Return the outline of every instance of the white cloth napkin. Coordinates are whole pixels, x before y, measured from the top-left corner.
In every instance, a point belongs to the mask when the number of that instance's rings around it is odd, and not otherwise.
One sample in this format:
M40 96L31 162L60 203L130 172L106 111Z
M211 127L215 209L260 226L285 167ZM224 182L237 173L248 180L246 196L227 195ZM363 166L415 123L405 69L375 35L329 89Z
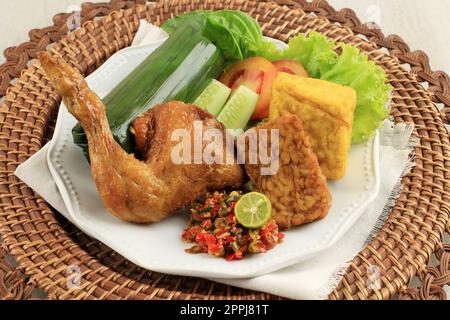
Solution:
M410 136L413 128L407 125L401 124L395 126L388 120L381 131L380 165L381 169L381 190L374 202L355 224L347 234L334 246L316 257L285 269L252 279L240 280L212 280L232 285L269 293L293 299L324 299L334 288L338 282L346 264L350 260L362 249L364 245L376 232L390 212L398 194L400 176L412 167L412 162L409 156L411 148ZM70 216L48 168L46 159L48 144L18 167L15 174L57 210L66 216ZM163 30L142 20L132 45L139 45L148 44L163 39L168 36Z

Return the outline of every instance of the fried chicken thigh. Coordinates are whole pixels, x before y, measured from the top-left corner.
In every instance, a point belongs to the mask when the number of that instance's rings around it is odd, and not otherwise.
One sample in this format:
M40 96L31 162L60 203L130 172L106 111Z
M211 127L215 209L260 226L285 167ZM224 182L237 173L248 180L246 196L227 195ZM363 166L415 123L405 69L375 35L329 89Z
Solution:
M229 186L237 187L242 184L243 174L243 168L235 164L234 151L234 144L227 147L225 139L217 142L218 152L218 161L210 164L195 164L195 139L208 132L218 131L224 139L229 134L222 125L209 113L193 105L189 105L176 101L156 106L140 116L133 122L132 131L135 136L136 145L139 152L144 156L144 160L152 169L155 174L162 177L171 176L166 182L174 190L180 185L188 187L182 192L189 194L194 190L197 195L196 188L213 191L222 189ZM172 136L181 127L190 139L186 139L191 147L191 153L187 158L186 164L175 163L171 158L177 153L175 149L180 142ZM197 154L203 157L200 161L204 162L203 156L207 144L205 140ZM220 159L225 162L229 159L233 160L233 164L227 165L223 164ZM201 125L196 129L202 131L194 133L194 122ZM234 141L233 137L229 136L230 141Z
M238 187L243 181L243 170L234 160L232 164L208 164L174 163L172 158L173 148L179 143L172 141L172 134L177 129L181 129L190 134L193 140L194 121L198 121L203 129L214 128L225 134L224 127L209 114L195 106L177 102L156 106L134 122L133 129L138 149L143 153L146 161L140 161L130 154L126 153L114 139L108 124L104 105L98 96L91 91L83 77L61 59L52 57L47 53L41 53L39 59L43 68L63 100L70 113L79 121L85 132L88 140L92 174L100 197L108 211L120 219L135 223L146 223L157 222L169 216L177 210L189 204L197 197L207 192L229 187ZM217 141L223 153L229 156L234 156L234 152L222 141ZM205 147L202 140L201 147Z

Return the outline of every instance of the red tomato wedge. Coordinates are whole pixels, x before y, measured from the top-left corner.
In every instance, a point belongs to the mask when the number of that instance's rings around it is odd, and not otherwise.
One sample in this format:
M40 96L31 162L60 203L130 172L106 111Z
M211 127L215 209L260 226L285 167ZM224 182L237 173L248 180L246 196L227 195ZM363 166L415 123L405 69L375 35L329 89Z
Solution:
M260 96L251 119L254 120L261 120L267 117L269 113L269 109L272 92L272 84L278 72L274 65L267 59L260 57L253 57L238 62L227 69L219 80L233 90L237 89L239 86L244 85L254 91Z
M278 71L300 76L303 77L309 77L308 73L302 65L296 61L289 59L283 59L285 60L281 60L273 62L273 64Z

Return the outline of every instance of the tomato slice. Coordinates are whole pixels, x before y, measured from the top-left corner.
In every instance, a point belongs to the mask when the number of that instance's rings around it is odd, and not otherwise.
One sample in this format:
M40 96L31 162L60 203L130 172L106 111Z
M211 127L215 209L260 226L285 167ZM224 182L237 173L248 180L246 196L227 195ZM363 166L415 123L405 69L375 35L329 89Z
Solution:
M300 76L303 77L309 77L308 73L302 65L296 61L291 59L283 59L285 60L281 60L273 62L273 64L278 71Z
M238 62L230 67L219 80L233 90L236 90L239 86L244 85L259 94L259 98L254 112L252 116L252 120L261 120L267 117L269 113L269 109L272 92L272 84L278 72L274 65L267 59L260 57L253 57Z

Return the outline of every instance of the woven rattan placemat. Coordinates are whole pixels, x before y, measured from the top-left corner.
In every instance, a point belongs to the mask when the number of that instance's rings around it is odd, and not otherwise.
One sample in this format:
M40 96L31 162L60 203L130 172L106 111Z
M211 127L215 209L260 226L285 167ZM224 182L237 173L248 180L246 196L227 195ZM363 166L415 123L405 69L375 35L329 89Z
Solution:
M51 50L58 51L84 74L89 74L115 52L129 45L138 27L139 18L145 18L156 24L182 12L197 9L222 9L226 7L246 11L259 21L265 34L284 41L297 33L315 29L331 38L356 45L387 71L390 83L394 87L392 115L396 121L414 122L420 143L415 149L416 168L402 181L402 192L388 220L376 238L352 260L345 276L330 299L387 299L398 293L401 298L425 299L446 297L443 286L450 283L450 245L442 243L444 232L450 233L450 147L448 133L444 126L445 120L450 121L450 80L444 72L431 72L426 54L420 51L411 52L399 36L386 36L378 29L362 24L350 9L336 11L324 1L280 0L276 3L263 1L174 0L142 5L143 1L115 1L99 4L83 4L82 15L83 27L67 35L66 22L70 14L55 15L53 27L30 31L30 42L5 50L6 63L0 66L0 93L4 98L0 111L0 185L1 189L0 228L4 248L0 250L0 296L9 299L26 299L31 297L34 288L39 288L46 292L49 298L68 299L98 298L103 299L223 299L237 298L256 299L276 298L269 295L226 286L200 279L165 275L141 269L97 241L84 234L51 209L42 199L13 175L15 168L43 146L51 138L59 100L38 65L33 61L37 52L52 44ZM366 271L369 266L377 266L381 271L381 290L368 290ZM73 265L80 266L82 282L81 288L67 289L67 269ZM419 288L409 288L410 281L417 275L420 281ZM433 255L437 258L437 266L428 265ZM17 265L4 256L8 253L15 257Z

